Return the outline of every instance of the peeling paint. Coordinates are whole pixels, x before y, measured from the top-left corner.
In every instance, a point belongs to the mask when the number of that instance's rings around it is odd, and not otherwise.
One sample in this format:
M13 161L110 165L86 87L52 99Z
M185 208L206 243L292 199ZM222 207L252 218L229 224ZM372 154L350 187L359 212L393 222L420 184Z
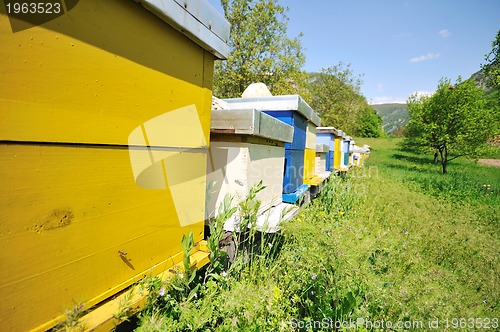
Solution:
M65 208L63 209L56 209L52 211L45 217L41 223L38 223L32 226L30 229L36 232L41 233L39 232L54 230L66 227L70 225L74 217L73 212L69 209Z

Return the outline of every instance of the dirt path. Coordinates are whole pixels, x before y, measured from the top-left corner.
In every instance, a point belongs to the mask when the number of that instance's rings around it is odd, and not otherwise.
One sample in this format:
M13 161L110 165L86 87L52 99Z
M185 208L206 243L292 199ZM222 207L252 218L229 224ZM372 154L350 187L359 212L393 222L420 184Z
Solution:
M500 159L480 159L477 161L483 164L492 165L490 166L500 167Z

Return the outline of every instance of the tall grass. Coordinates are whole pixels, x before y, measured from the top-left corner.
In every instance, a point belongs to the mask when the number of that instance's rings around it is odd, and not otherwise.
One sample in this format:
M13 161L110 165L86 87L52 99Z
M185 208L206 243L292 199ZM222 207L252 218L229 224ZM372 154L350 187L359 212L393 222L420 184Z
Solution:
M210 276L204 275L188 286L174 279L173 286L155 285L159 289L166 286L170 292L156 295L141 315L139 331L180 330L253 331L328 330L340 322L354 322L357 330L373 329L367 322L401 322L422 321L425 328L429 322L439 320L441 329L445 329L444 322L456 318L488 318L499 317L500 281L498 221L500 202L499 188L500 170L464 160L449 165L449 174L442 176L431 158L398 151L395 140L364 140L374 148L364 168L351 171L346 178L333 177L316 200L304 208L294 220L284 223L280 235L257 237L254 232L253 241L258 237L260 250L253 253L251 259L242 255L227 269L209 267ZM344 325L345 331L354 326ZM212 246L217 249L213 238Z

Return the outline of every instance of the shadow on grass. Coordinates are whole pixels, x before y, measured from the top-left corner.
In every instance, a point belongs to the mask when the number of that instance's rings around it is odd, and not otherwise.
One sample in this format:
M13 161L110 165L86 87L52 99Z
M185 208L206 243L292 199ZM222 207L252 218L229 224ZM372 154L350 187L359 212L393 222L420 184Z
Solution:
M432 159L427 156L413 156L397 153L392 155L392 158L399 160L423 164L434 164Z
M405 164L389 163L385 166L391 169L395 169L399 170L413 174L423 174L421 173L430 174L441 174L441 169L430 167L425 167L420 165L414 164ZM429 164L422 164L427 166ZM406 174L405 177L409 175L410 174Z

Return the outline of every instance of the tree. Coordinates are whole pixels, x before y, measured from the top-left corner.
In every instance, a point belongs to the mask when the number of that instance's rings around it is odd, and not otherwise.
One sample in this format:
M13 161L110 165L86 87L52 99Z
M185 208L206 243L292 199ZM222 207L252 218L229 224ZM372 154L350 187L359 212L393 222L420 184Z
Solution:
M383 122L381 116L377 113L375 109L367 105L368 106L364 108L360 118L360 127L356 133L357 136L363 137L374 138L381 137L383 133L382 126Z
M223 98L240 97L245 88L252 83L259 82L265 83L273 94L283 94L300 93L304 91L307 75L301 69L305 62L305 56L302 50L300 39L301 35L293 39L287 37L287 25L288 19L286 15L287 9L279 5L277 0L220 0L227 19L231 25L231 30L229 43L230 51L227 61L217 62L215 66L214 81L214 95Z
M488 83L493 87L500 88L500 29L497 33L496 38L492 43L492 51L484 57L487 63L481 66L485 73L485 75L490 77L492 79Z
M463 81L459 78L454 87L449 79L441 79L436 92L431 96L420 96L414 95L407 101L410 118L407 128L404 144L407 147L412 147L424 152L438 153L441 158L442 173L446 175L448 162L461 156L477 157L484 150L489 137L495 133L495 120L499 119L492 109L486 107L486 102L483 91L471 80Z
M349 134L370 137L378 137L381 132L380 128L371 128L375 123L379 121L379 118L375 111L369 106L366 100L360 93L361 80L361 76L355 76L350 68L350 64L345 64L341 62L337 65L322 69L320 73L314 74L311 78L311 88L312 98L311 105L319 114L322 119L322 124L326 126L333 126L341 129ZM380 120L380 127L382 124Z

